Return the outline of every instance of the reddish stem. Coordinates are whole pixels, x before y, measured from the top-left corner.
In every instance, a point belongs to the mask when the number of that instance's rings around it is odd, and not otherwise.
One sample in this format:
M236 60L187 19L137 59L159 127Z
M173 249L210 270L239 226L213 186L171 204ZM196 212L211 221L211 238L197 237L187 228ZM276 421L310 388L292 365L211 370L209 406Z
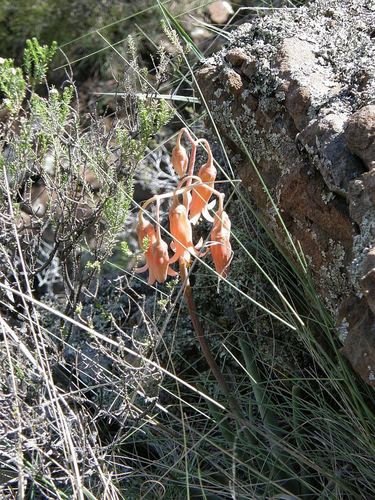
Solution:
M181 257L179 261L181 279L183 280L184 296L189 312L193 326L195 331L203 354L222 391L226 397L231 411L236 417L241 418L241 411L237 401L233 396L228 385L225 380L223 375L212 354L205 337L203 329L198 316L196 307L193 296L192 289L190 283L185 260Z
M209 162L213 162L213 157L211 148L209 142L205 139L201 139L203 138L196 140L196 145L203 143L205 147L208 157L207 161Z
M195 143L195 141L191 135L187 128L186 129L185 127L181 129L178 135L178 137L182 138L181 137L183 133L184 134L186 135L188 139L191 144Z
M159 244L161 240L160 221L160 198L157 198L156 201L156 218L157 226L156 224L157 236L157 240Z
M196 156L197 144L196 142L193 142L190 156L189 166L188 171L188 175L189 177L193 176L194 169ZM191 183L191 179L188 179L187 184L188 187Z

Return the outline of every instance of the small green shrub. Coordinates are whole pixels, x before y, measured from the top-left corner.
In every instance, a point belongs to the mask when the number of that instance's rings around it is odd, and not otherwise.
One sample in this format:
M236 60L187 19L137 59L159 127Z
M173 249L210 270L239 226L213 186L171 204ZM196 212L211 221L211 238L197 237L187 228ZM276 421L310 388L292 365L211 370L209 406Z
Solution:
M19 111L26 93L26 83L23 77L22 70L19 68L15 68L13 60L0 58L0 91L4 94L3 105L12 113L17 114Z
M2 143L3 159L3 181L0 186L3 202L2 213L9 213L8 202L17 203L17 223L25 243L47 238L52 246L45 264L38 266L35 262L38 245L32 245L25 262L28 275L36 277L48 268L48 262L58 257L61 266L68 266L76 270L67 274L70 290L80 289L86 277L90 281L91 272L80 271L80 256L84 250L92 252L94 259L102 262L111 254L117 235L123 228L132 198L132 175L154 134L170 119L171 113L163 101L150 99L137 100L132 97L130 105L137 122L130 124L116 114L111 130L105 129L99 118L93 118L86 129L82 128L74 100L76 91L72 83L68 84L61 90L47 86L47 96L43 97L36 92L36 85L45 81L47 69L57 45L42 46L34 39L27 42L24 57L25 76L20 68L15 67L12 60L4 60L0 66L0 88L4 94L3 104L11 113L9 120L3 124L4 134ZM75 311L78 296L72 300L70 310Z

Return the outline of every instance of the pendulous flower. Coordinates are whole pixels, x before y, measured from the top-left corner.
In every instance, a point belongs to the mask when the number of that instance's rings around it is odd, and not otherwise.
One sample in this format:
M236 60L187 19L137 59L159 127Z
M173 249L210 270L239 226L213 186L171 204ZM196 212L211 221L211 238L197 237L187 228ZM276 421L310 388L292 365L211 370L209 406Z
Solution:
M211 254L217 273L221 276L225 278L227 277L229 265L232 259L232 249L230 241L231 222L227 213L223 210L218 210L215 214L213 227L211 231L210 238L211 242L210 249Z
M152 284L156 281L162 284L166 280L168 275L171 276L177 276L178 273L173 270L170 266L170 260L168 252L168 246L166 242L160 238L160 240L158 240L152 245L151 250L149 262L149 278L148 283Z
M156 232L153 225L149 222L144 220L142 212L139 212L137 229L138 241L141 248L143 248L146 240L147 240L147 248L144 253L146 261L146 263L143 267L134 269L136 273L142 273L149 270L148 284L152 285L157 281L162 284L166 279L168 275L175 276L178 274L169 266L169 261L168 246L166 242L162 240L160 232L160 226L157 227Z
M196 250L192 241L192 228L190 223L185 205L174 202L169 213L170 231L174 240L171 244L171 247L175 254L170 261L170 263L176 262L181 256L186 262L190 262L190 253L196 254Z
M185 148L181 145L180 140L180 134L178 135L176 145L172 151L171 161L174 168L176 172L180 178L184 176L186 172L188 165L188 156Z
M190 221L195 225L197 222L202 214L209 222L214 222L208 211L208 204L212 194L212 190L217 174L217 170L213 163L213 159L211 150L207 141L205 141L208 154L208 158L206 163L199 168L198 176L204 184L198 186L193 190L189 210Z
M146 239L149 247L145 249L147 251L150 247L155 240L156 242L156 232L154 226L148 221L144 219L142 211L140 211L138 215L138 222L136 230L137 232L139 246L144 250L145 243Z

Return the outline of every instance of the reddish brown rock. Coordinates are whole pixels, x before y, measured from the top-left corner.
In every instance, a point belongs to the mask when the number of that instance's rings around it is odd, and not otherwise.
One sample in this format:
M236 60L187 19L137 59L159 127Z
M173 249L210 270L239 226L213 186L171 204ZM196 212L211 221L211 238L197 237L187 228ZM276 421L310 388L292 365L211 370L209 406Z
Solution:
M375 169L375 105L369 105L363 107L352 115L349 118L345 132L346 141L351 152L359 157L364 163L369 170Z
M245 63L247 63L249 59L245 52L239 48L235 48L235 49L230 50L226 53L225 58L229 64L230 63L233 67L239 68Z
M344 302L341 307L340 318L341 325L344 325L347 330L347 335L344 346L341 351L350 362L352 366L361 377L370 385L375 386L375 317L364 298L360 299L356 297L352 297Z
M242 93L243 89L243 83L241 78L239 74L232 70L228 70L227 77L228 83L228 87L230 91L233 95L239 96Z
M375 205L374 130L375 60L370 28L375 22L375 13L367 9L365 0L342 0L335 10L335 18L327 17L327 0L316 0L299 9L293 10L284 9L239 27L231 36L230 45L208 60L197 74L197 80L221 135L236 157L243 157L237 163L237 170L261 214L280 242L289 250L288 242L254 168L244 155L236 130L243 140L282 215L287 228L296 243L301 246L312 271L316 289L334 316L345 311L348 325L348 333L343 352L365 381L372 384L371 375L375 354L374 336L375 271L370 250L375 245ZM362 317L347 311L347 306L355 308L359 303Z

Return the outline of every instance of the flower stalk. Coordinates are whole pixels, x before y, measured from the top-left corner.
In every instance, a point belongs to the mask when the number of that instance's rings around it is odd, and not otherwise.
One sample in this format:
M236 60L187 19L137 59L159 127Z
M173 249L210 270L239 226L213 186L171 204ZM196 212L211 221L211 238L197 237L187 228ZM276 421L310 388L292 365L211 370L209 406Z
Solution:
M217 364L206 340L203 328L198 316L187 269L187 264L181 257L179 264L181 278L183 282L185 300L193 326L195 332L202 352L222 392L227 399L230 410L237 418L241 418L241 410L237 401L233 396L227 383L218 365Z

